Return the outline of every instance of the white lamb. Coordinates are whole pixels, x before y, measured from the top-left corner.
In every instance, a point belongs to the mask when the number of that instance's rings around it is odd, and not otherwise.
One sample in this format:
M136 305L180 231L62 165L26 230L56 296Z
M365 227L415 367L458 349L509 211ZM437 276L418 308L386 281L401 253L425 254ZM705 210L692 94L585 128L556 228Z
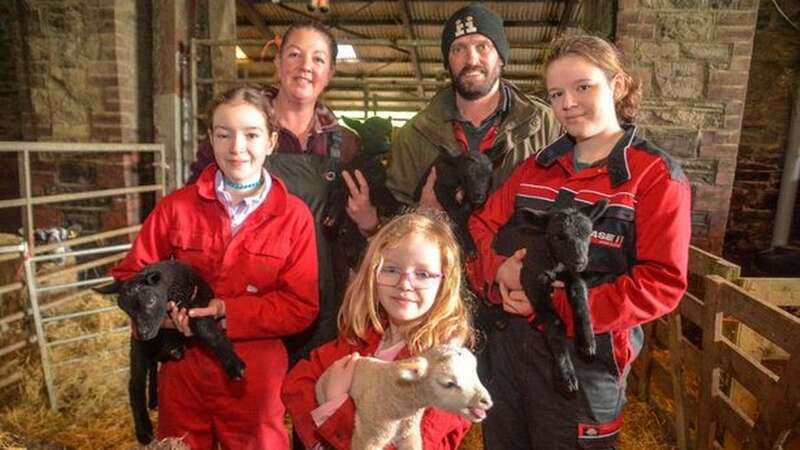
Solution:
M422 442L420 424L425 408L434 407L460 415L474 422L481 422L486 416L486 412L492 405L490 395L477 376L476 360L473 354L464 348L448 345L433 348L417 356L394 362L388 362L368 357L360 357L355 362L353 380L349 393L356 406L355 425L350 450L380 450L392 442L397 450L422 450ZM316 398L321 405L326 399L319 388L322 383L317 383Z

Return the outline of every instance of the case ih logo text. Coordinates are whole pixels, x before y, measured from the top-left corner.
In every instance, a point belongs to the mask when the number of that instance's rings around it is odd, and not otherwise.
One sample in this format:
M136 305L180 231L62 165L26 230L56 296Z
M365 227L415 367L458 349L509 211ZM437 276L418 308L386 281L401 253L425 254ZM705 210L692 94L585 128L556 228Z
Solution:
M621 248L625 236L594 230L591 235L591 243L596 245L614 248Z

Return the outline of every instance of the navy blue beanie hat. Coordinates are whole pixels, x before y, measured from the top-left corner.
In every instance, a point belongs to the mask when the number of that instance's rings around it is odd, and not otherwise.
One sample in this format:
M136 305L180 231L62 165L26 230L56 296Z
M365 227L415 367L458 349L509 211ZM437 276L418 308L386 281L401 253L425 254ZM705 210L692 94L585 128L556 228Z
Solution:
M462 36L472 34L482 34L492 41L503 63L507 64L508 60L509 44L504 30L503 21L496 13L478 4L471 4L457 11L448 18L443 28L441 48L445 68L449 70L449 51L453 41Z

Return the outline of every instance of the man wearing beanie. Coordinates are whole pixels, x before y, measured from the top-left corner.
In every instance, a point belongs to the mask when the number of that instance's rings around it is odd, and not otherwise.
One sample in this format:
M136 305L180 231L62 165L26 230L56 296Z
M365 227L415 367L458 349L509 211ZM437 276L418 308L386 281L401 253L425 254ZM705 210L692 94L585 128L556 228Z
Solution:
M497 189L517 165L533 153L558 137L560 129L548 105L537 98L525 95L509 82L501 78L502 67L508 63L510 51L502 20L496 13L478 4L472 4L457 11L446 20L443 30L441 44L444 66L450 73L452 84L437 93L426 108L400 129L392 144L390 164L387 175L387 186L399 201L409 204L415 203L414 194L420 180L440 153L456 155L466 152L483 152L492 160L494 167L491 191ZM436 173L431 173L423 190L419 206L441 208L433 191Z

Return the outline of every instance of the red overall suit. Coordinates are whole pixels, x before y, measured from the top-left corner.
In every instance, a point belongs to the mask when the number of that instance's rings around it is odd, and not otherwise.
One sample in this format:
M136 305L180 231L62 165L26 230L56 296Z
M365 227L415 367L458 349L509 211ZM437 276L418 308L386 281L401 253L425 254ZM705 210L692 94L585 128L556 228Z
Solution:
M220 364L209 350L190 339L183 360L163 363L159 373L159 414L158 437L181 437L194 449L213 449L218 442L226 449L289 449L288 436L283 423L284 407L280 398L280 389L287 370L287 355L281 337L299 332L310 325L318 313L317 260L313 220L306 204L288 193L282 181L274 177L267 198L246 220L236 235L232 237L229 215L216 198L214 181L217 165L210 165L201 175L196 184L180 189L161 200L147 218L128 255L112 272L115 279L128 279L146 265L171 258L189 263L212 287L216 297L225 301L227 335L232 341L236 352L247 365L244 380L228 381Z

